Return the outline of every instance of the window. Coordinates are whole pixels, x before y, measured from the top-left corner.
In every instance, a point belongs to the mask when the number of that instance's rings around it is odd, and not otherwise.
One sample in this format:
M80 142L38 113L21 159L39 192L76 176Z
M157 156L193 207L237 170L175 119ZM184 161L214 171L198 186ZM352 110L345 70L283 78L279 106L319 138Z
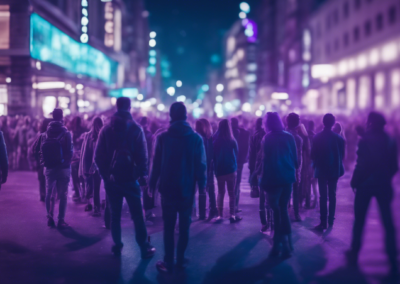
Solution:
M337 38L334 43L334 47L335 51L338 51L339 49L339 39Z
M10 17L9 6L7 5L0 5L0 49L9 49L10 33Z
M355 27L353 33L354 41L357 42L359 41L360 37L360 31L359 27Z
M355 10L356 10L360 9L361 5L361 0L354 0L354 4Z
M326 56L329 56L331 52L331 47L329 43L327 43L325 47L325 50Z
M389 24L394 24L396 22L397 18L397 13L396 8L397 7L393 6L389 8L388 16L389 20Z
M367 21L366 23L365 21L364 30L365 34L367 37L371 35L372 27L371 21Z
M383 16L382 14L378 14L376 17L376 27L378 31L382 30L383 28Z
M348 18L349 14L349 3L347 2L345 2L343 8L343 12L344 18Z
M349 43L349 33L345 33L343 37L343 43L344 47L348 47Z

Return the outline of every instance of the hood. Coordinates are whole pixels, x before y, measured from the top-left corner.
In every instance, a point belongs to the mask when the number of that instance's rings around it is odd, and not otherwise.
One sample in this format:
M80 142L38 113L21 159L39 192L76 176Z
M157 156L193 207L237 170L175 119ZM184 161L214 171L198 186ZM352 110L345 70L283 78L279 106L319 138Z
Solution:
M186 121L181 120L181 121L172 122L167 132L172 135L172 136L177 137L187 136L193 134L194 132L192 128L190 126Z
M66 127L64 126L63 122L59 121L53 121L49 123L47 130L47 135L50 137L55 137L59 136L62 132L66 132L68 131Z
M122 132L126 130L128 120L133 122L133 118L131 114L127 111L117 111L113 116L111 119L111 125L113 129L117 132Z

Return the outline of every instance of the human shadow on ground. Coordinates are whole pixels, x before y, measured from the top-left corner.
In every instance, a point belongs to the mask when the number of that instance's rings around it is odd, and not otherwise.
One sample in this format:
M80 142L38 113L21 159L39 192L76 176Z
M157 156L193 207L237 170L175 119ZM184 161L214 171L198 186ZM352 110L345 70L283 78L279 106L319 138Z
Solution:
M145 276L145 273L149 264L151 260L149 259L145 259L147 260L141 260L139 264L133 274L132 278L129 283L134 284L140 283L143 284L149 284L153 283Z
M102 240L107 234L108 236L108 231L104 231L98 236L93 236L91 237L85 236L79 233L69 226L68 228L67 228L61 230L57 230L61 233L60 234L67 238L71 239L75 240L74 241L65 245L66 248L70 251L75 251L83 249L91 246Z
M304 283L312 283L311 280L315 278L316 273L323 270L327 263L327 259L326 259L324 250L321 244L318 244L305 251L300 254L296 254L300 268L299 274L303 280Z
M312 283L319 284L338 284L336 283L345 284L367 284L369 283L366 278L364 274L358 269L353 267L345 266L343 266L328 274L321 276L319 276L315 277Z
M0 253L3 252L15 254L26 254L31 251L25 247L14 242L8 241L1 241L0 244Z

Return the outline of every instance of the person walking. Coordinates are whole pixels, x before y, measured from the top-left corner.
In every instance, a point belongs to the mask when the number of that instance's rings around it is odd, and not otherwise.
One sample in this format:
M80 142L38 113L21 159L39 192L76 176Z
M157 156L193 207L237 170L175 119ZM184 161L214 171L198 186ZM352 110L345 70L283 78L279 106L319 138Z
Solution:
M344 175L343 159L345 155L345 141L341 136L333 132L332 129L335 123L335 117L331 114L326 114L323 118L324 129L315 135L313 140L311 154L311 158L313 162L314 172L314 176L318 179L318 183L320 195L320 224L314 228L320 230L326 229L328 226L332 227L335 219L336 201L336 192L338 179ZM327 201L329 193L329 215L328 217Z
M76 116L70 123L70 127L72 135L73 151L73 155L71 165L71 175L73 188L74 192L73 199L76 202L82 202L86 203L87 201L85 197L87 196L85 185L84 176L79 176L79 163L81 159L80 154L81 156L81 151L83 140L83 134L88 131L82 126L82 120L80 116Z
M311 204L310 208L319 208L319 196L317 186L317 180L314 176L313 172L312 161L310 161L310 164L308 169L309 173L308 175L310 179L308 185L309 188L308 191L312 191L314 196L314 200L312 206ZM310 143L310 157L309 157L311 160L311 153L312 145L315 134L315 123L313 120L309 120L307 124L307 131Z
M64 221L66 212L68 188L71 172L71 162L73 151L72 139L71 134L63 124L63 110L55 108L52 114L53 120L49 124L45 133L41 134L33 145L32 153L37 156L40 156L40 161L44 168L44 173L46 181L46 206L48 222L47 223L49 227L55 227L54 215L54 211L56 196L60 198L58 221L57 226L60 230L70 226Z
M355 218L351 246L351 250L346 253L350 264L357 265L358 257L362 244L362 235L369 206L371 199L375 197L378 204L386 234L385 239L386 252L388 256L391 267L390 277L393 283L398 283L399 277L397 253L396 235L391 208L394 193L392 183L393 178L399 168L398 163L398 151L396 141L389 136L385 131L386 120L382 114L375 112L371 112L368 117L367 124L367 131L362 137L358 144L357 157L357 161L351 182L351 186L355 193L354 212Z
M236 177L238 166L237 167L238 153L238 146L236 141L232 134L232 132L229 121L227 119L223 119L219 124L216 134L214 135L213 146L214 151L213 156L215 175L217 179L218 191L217 205L218 209L218 217L214 220L218 222L223 221L223 210L225 191L225 184L227 189L229 197L230 217L230 222L234 223L239 221L243 218L236 215L236 197L235 184L237 180Z
M8 176L9 165L8 161L7 146L5 143L5 141L2 130L0 132L0 178L0 191L1 189L1 185L5 183L6 183Z
M231 125L233 136L237 142L238 146L238 155L236 156L237 168L235 186L235 195L236 201L235 203L236 213L243 211L239 208L240 192L240 186L242 178L243 167L246 162L247 164L248 158L249 144L250 136L249 132L243 128L239 127L239 120L235 117L231 119Z
M287 117L287 132L293 135L296 143L297 155L299 166L296 170L296 181L293 185L293 206L295 221L301 221L301 217L299 213L299 208L301 197L300 199L301 193L301 187L300 185L301 181L301 177L303 156L302 151L303 153L303 144L304 144L303 140L298 133L298 129L300 121L299 115L295 113L290 113Z
M135 227L136 241L140 248L141 252L141 257L145 259L152 257L155 253L155 248L148 243L146 227L143 214L141 198L141 190L140 186L146 186L148 173L147 148L143 130L133 119L130 113L131 101L129 98L122 97L117 99L117 111L113 116L110 123L103 127L99 135L94 159L104 183L111 212L111 232L113 240L115 244L111 249L115 256L120 256L122 251L123 245L121 235L121 216L123 201L124 197L128 204L133 222Z
M262 118L257 118L255 125L255 130L254 134L250 137L249 156L249 162L250 178L254 176L256 169L257 165L257 159L260 154L261 146L261 142L264 137L266 133L262 125ZM268 228L268 225L266 217L266 212L267 204L266 195L264 191L259 190L258 181L253 185L250 179L251 186L252 186L252 190L259 191L259 209L260 220L262 225L261 232L265 232Z
M94 161L94 153L96 146L99 134L103 126L103 120L99 117L95 117L93 121L92 127L90 131L83 134L83 140L80 157L79 168L79 176L83 176L85 180L86 195L87 205L85 208L85 211L93 211L93 206L91 200L93 198L94 205L94 209L93 216L97 217L101 216L100 203L100 192L101 178L96 165Z
M262 160L259 173L260 177L259 184L262 191L265 191L269 204L273 211L274 219L274 229L273 246L269 257L277 257L280 255L284 258L290 257L293 248L291 242L291 226L288 211L288 206L290 199L292 190L292 186L296 181L296 170L300 167L295 140L292 134L285 131L283 124L278 114L269 112L266 116L265 128L269 131L263 138L261 146Z
M165 253L163 261L158 261L156 265L157 269L160 273L171 273L174 269L174 249L175 245L174 241L175 227L178 215L179 213L179 237L177 247L177 259L176 266L179 270L184 268L185 260L184 256L189 240L189 232L191 221L191 217L196 189L196 183L200 194L205 194L207 163L203 140L200 135L194 132L186 120L187 118L187 111L185 105L179 101L171 105L170 110L170 116L171 120L168 130L160 134L157 138L149 183L150 195L153 195L158 182L159 182L159 191L161 195L164 226L164 247Z

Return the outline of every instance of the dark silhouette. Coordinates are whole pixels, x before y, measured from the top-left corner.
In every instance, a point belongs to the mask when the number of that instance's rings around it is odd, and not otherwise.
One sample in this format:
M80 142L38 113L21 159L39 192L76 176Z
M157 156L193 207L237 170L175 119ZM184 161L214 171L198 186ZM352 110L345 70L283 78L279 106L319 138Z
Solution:
M391 267L391 278L398 280L399 278L397 256L397 249L395 231L391 209L391 205L393 198L393 191L392 180L398 169L398 155L396 142L384 130L386 121L382 114L371 112L368 117L367 126L367 130L358 144L357 157L357 162L351 182L351 186L355 192L355 199L354 208L355 218L351 248L348 254L349 259L352 264L357 264L358 256L362 243L362 234L365 223L366 216L371 200L374 196L377 200L386 234L385 240L386 252L388 255Z
M300 166L297 153L296 143L294 137L289 133L284 131L284 127L282 121L277 113L267 113L265 126L269 131L262 141L262 160L260 170L260 188L266 192L270 206L273 210L274 218L274 232L273 247L270 254L273 258L280 255L281 251L280 245L282 244L282 257L289 257L291 254L291 226L288 211L288 205L292 190L292 184L296 182L296 171Z
M82 136L87 130L82 126L82 122L81 117L77 116L72 119L70 126L72 135L73 151L73 155L71 165L71 174L72 182L74 190L73 200L77 202L81 201L86 202L85 182L83 176L79 176L79 165L81 153L81 149L83 141Z
M164 246L165 252L164 261L158 261L157 266L158 272L169 273L173 270L174 260L174 231L178 213L179 215L179 238L177 246L177 267L180 269L184 267L185 260L184 256L189 240L189 232L191 221L191 216L196 188L197 182L200 194L205 194L207 163L203 140L200 135L196 134L186 121L187 117L187 113L186 108L183 103L178 102L171 105L170 112L171 121L170 126L167 131L160 134L157 138L149 186L153 194L159 180L159 190L162 200L162 208L164 224Z
M142 128L134 122L130 113L131 103L130 99L122 97L117 100L117 111L113 116L110 123L103 128L99 136L95 153L95 162L103 179L111 211L111 231L113 240L115 244L111 250L116 256L120 256L123 246L121 235L121 214L124 197L127 201L135 227L136 240L141 250L141 254L142 258L148 258L154 256L155 250L149 243L147 239L147 230L144 221L141 198L141 190L140 185L146 186L146 180L148 172L147 149L144 134Z
M53 227L55 226L54 217L54 211L56 195L60 198L60 202L58 220L58 228L64 228L69 226L64 220L66 211L68 188L71 172L71 162L73 151L72 138L70 133L64 125L63 122L63 111L60 109L54 109L53 114L53 121L49 123L48 127L46 132L40 135L34 144L32 152L37 156L40 156L40 163L45 167L46 189L46 205L48 222L48 226Z
M0 131L0 171L1 169L0 176L0 190L1 188L1 184L2 184L6 183L8 176L8 172L9 166L8 161L7 148L2 131Z
M333 226L335 217L336 203L336 192L338 179L344 174L343 160L345 155L345 140L339 135L333 132L332 129L335 123L335 117L331 114L326 114L323 119L324 130L314 136L312 149L311 152L311 157L315 171L314 175L318 180L320 196L320 215L321 223L315 229L321 230L326 229L328 225ZM327 201L328 191L329 193L329 216L328 218Z

